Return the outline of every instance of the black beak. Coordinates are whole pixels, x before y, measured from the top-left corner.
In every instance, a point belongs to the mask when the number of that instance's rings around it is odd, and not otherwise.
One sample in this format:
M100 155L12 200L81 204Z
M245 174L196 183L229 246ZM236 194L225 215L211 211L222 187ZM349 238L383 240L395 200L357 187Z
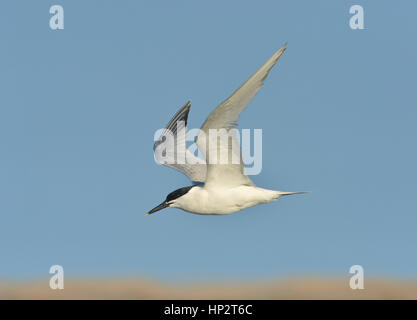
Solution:
M169 204L165 201L159 205L151 210L147 213L144 215L146 216L158 211L159 211L165 208L169 207Z

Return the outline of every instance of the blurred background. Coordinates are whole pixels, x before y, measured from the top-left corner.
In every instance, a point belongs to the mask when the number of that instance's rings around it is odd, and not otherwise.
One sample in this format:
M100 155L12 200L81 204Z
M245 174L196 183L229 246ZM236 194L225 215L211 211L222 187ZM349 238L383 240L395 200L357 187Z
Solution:
M417 298L417 207L416 203L417 181L417 94L415 89L417 69L417 1L405 1L249 1L51 1L7 0L0 3L0 196L0 298L188 298L192 297L229 298ZM260 175L251 177L255 184L272 189L293 191L312 190L310 195L289 197L227 216L198 216L170 208L145 218L144 214L163 200L169 192L190 184L186 177L153 161L153 136L187 100L192 99L188 128L199 128L209 113L288 40L287 50L239 121L240 127L263 129L263 169ZM65 290L49 289L49 267L61 264L65 273ZM365 277L365 290L349 289L350 266L362 265ZM356 4L364 6L364 30L351 30L349 7ZM50 6L61 5L64 10L64 30L50 30Z

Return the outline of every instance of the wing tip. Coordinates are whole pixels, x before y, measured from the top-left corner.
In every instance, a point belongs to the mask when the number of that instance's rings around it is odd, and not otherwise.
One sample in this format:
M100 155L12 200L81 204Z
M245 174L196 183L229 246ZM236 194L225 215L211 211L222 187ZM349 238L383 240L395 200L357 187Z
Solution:
M286 43L278 50L277 49L277 54L280 56L281 55L285 52L287 48L288 42L284 42Z

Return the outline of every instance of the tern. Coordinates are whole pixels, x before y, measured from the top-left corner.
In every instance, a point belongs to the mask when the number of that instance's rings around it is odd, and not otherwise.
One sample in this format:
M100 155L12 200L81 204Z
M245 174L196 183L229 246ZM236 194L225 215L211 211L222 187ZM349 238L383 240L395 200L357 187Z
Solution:
M178 189L168 194L165 200L145 215L149 215L165 208L178 208L190 213L208 215L219 215L230 214L259 204L268 203L276 200L282 196L305 193L307 192L288 192L264 189L256 186L244 172L244 165L242 160L237 164L230 161L226 163L211 163L206 160L210 158L210 152L213 152L208 136L209 129L224 129L229 130L237 127L237 121L241 113L261 88L269 72L279 59L286 49L286 44L277 51L245 82L228 98L213 110L203 124L196 138L196 144L205 157L206 161L196 156L186 148L173 148L176 157L178 157L178 150L183 150L186 158L192 160L185 163L162 163L181 172L196 184ZM165 128L174 134L176 145L186 146L185 136L178 135L179 129L187 130L187 120L191 105L189 100L174 116ZM162 142L163 133L160 139L154 143L154 152ZM213 145L219 152L223 146L217 144L217 139ZM230 144L226 147L230 149Z

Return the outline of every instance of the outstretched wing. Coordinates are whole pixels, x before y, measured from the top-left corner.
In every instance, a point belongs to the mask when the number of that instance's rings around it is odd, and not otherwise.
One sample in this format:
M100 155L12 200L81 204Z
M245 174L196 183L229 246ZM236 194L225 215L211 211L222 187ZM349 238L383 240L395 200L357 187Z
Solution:
M210 138L210 129L225 129L226 132L237 127L237 122L241 113L246 107L260 89L269 72L284 52L287 44L286 43L283 47L273 54L271 58L263 65L242 85L228 98L215 109L208 117L202 126L199 134L197 137L197 144L199 148L204 155L207 162L207 172L206 185L208 188L211 183L215 184L230 185L253 185L252 181L244 174L244 165L241 159L241 152L238 142L234 137L227 137L229 142L226 146L227 150L224 150L224 144L218 143L219 138L215 136L215 139ZM229 156L226 164L220 162L219 157L222 152L227 153ZM240 158L239 162L233 161L233 156ZM215 153L216 157L210 157ZM217 161L211 158L217 158Z
M157 161L162 164L177 170L188 176L191 181L200 182L204 182L206 177L206 164L204 160L197 157L186 148L187 120L191 105L189 100L173 117L167 125L157 141L154 144L154 154ZM166 162L166 159L171 159L171 161ZM173 139L166 138L171 136Z

